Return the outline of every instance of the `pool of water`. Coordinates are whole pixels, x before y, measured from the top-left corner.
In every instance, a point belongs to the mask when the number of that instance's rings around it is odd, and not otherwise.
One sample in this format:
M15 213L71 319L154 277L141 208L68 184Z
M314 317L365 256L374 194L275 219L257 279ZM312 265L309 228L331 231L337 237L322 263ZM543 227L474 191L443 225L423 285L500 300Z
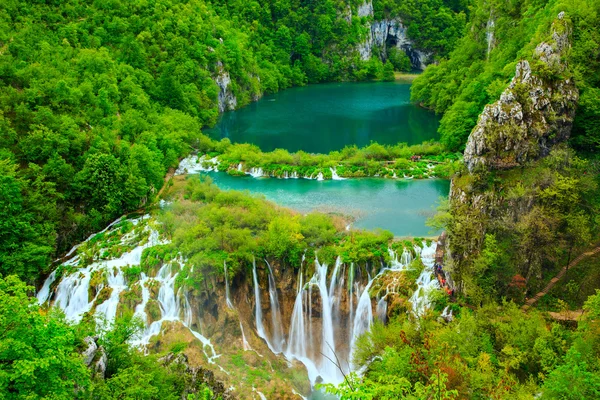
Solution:
M221 189L246 191L262 195L267 199L283 206L291 208L303 213L315 210L328 213L338 213L355 217L353 227L367 229L385 229L390 231L396 236L428 236L436 233L424 224L426 219L433 214L440 197L448 197L450 181L433 179L421 180L400 180L369 178L353 179L338 181L319 181L303 179L288 179L237 177L233 177L225 173L212 172L207 173Z
M228 137L232 142L257 144L264 152L279 148L286 149L292 152L300 150L316 153L325 153L355 144L361 148L373 141L383 144L395 144L401 142L416 144L432 139L438 139L437 129L439 124L439 119L434 113L410 103L410 84L399 82L372 82L368 83L335 83L312 85L288 89L265 97L239 110L224 113L215 127L204 132L217 139Z

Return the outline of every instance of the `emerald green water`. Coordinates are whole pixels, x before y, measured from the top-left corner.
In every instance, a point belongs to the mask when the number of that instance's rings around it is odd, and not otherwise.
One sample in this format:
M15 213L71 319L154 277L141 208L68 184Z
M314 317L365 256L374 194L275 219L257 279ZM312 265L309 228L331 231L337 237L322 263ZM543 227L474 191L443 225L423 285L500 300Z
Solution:
M384 144L395 144L401 142L416 144L428 140L438 138L437 131L439 120L433 113L410 103L410 84L397 82L378 82L374 83L336 83L313 85L288 89L265 97L239 110L224 113L215 127L204 131L214 138L229 138L233 142L257 144L264 152L279 148L295 151L301 150L317 153L325 153L355 144L360 147L368 145L372 141Z
M315 210L330 213L339 213L357 218L352 227L368 229L382 228L390 231L396 236L427 236L433 233L425 224L426 219L433 214L440 197L447 197L449 190L450 181L437 179L419 180L400 180L369 178L353 179L338 181L321 181L302 179L289 179L234 177L224 173L210 172L210 176L221 189L247 191L257 194L262 194L265 198L283 206L291 208L303 213Z

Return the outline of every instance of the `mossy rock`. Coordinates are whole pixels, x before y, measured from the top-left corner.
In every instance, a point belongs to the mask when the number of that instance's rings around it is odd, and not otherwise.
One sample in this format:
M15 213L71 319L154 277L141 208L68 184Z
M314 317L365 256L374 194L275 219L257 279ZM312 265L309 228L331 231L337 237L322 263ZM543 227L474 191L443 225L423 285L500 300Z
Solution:
M152 323L152 322L160 320L162 316L162 311L161 311L159 302L153 299L149 299L147 303L145 309L146 315L147 313L148 324Z
M111 287L104 287L98 294L95 301L93 306L94 308L110 298L111 295L113 290Z

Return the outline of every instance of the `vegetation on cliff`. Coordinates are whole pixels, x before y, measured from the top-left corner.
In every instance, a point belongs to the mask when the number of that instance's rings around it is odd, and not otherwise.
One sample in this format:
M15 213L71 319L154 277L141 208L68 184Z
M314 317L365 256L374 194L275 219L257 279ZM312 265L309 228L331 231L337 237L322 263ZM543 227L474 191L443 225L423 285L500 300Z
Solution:
M595 152L599 144L597 122L600 118L599 59L600 37L597 28L600 24L598 11L600 4L595 0L564 1L560 0L508 2L476 0L470 14L470 26L448 59L429 67L422 76L415 80L412 89L412 99L443 114L439 130L443 144L453 150L463 149L468 137L485 105L498 99L513 77L516 63L522 59L530 59L534 48L547 36L553 21L560 12L564 10L573 27L572 46L564 60L570 67L581 96L572 134L572 142L578 149L588 152Z

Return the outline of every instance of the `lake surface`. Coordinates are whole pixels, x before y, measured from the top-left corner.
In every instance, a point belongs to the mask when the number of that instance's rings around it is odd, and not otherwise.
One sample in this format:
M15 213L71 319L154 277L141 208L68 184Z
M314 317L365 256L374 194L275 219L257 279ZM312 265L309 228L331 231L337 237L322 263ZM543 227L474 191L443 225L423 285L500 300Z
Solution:
M335 83L312 85L284 90L272 95L267 95L260 100L238 110L224 113L215 127L204 132L217 139L228 137L232 142L257 144L264 152L279 148L294 152L300 150L316 153L325 153L355 144L360 147L367 146L372 140L382 144L395 144L401 142L416 144L432 139L438 139L437 129L439 124L439 118L432 112L410 103L410 84L399 82L372 82L368 83Z
M433 179L419 180L400 180L369 178L351 179L339 181L321 181L302 179L289 179L234 177L224 173L212 172L207 173L221 189L247 191L257 194L262 194L265 198L278 204L305 213L313 210L330 213L339 213L356 217L352 227L370 229L382 228L390 231L396 236L429 236L435 233L425 225L426 219L433 214L440 197L448 197L450 181L446 180Z

